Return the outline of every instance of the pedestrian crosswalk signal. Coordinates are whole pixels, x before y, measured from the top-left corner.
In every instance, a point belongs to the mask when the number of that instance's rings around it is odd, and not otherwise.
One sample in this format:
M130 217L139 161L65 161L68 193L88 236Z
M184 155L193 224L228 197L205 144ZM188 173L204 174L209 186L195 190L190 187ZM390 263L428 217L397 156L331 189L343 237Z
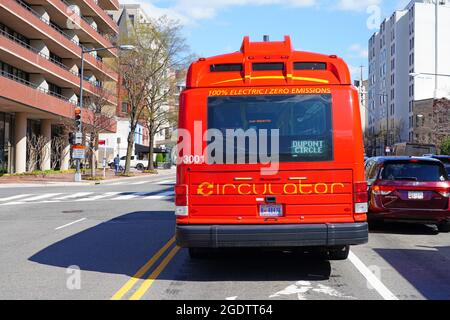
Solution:
M77 132L81 132L82 128L81 112L81 108L77 107L76 109L75 107L75 124L76 130Z

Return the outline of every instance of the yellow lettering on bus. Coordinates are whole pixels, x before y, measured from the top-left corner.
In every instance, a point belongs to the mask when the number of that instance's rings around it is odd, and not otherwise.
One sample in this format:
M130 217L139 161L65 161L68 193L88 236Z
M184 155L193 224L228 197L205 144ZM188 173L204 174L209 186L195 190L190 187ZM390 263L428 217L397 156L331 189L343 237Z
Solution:
M337 186L344 188L345 188L345 185L341 183L333 183L331 186L331 193L334 194L335 192L335 187L339 187Z
M283 188L283 190L284 194L291 195L296 195L298 193L297 186L296 184L285 184ZM288 188L293 188L293 191L292 192L288 192Z
M251 189L251 185L249 184L242 184L238 186L238 193L241 195L249 195L251 194L251 190L247 193L242 192L241 188L243 187L247 187Z
M327 184L323 183L319 183L314 186L314 190L316 194L324 194L328 193L328 188ZM324 191L322 192L319 191L319 187L324 187Z

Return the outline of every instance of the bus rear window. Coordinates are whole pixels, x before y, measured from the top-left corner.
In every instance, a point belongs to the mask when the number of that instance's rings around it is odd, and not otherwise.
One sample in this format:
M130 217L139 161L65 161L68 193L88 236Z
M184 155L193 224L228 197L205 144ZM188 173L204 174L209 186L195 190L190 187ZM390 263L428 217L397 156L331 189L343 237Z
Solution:
M442 166L437 163L424 162L398 161L393 162L387 162L384 166L381 172L381 178L384 180L403 180L407 181L428 182L436 182L448 180L447 174Z
M230 132L241 129L245 132L254 131L258 139L257 148L257 157L251 158L260 160L260 143L259 138L261 133L268 132L267 143L267 150L271 153L273 148L270 144L271 139L270 134L272 129L279 129L279 162L308 162L333 161L332 99L330 94L322 95L295 95L228 97L208 97L208 129L217 129L222 133L224 146L223 151L224 163L231 163L225 160L227 140L233 139L235 158L234 163L240 163L238 155L245 155L246 163L252 163L250 155L256 150L250 147L250 139L246 139L245 148L239 147L235 136L231 136Z

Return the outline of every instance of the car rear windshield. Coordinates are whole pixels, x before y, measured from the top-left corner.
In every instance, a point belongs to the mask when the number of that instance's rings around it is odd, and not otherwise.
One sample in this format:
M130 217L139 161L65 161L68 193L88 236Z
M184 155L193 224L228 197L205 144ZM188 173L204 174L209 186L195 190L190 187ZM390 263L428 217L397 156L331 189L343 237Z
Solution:
M266 145L268 153L272 153L271 138L271 129L279 129L279 162L310 162L329 161L333 160L332 98L330 94L323 95L290 95L230 97L208 97L208 129L217 129L222 133L224 141L223 163L242 163L236 155L245 154L245 163L253 163L252 158L260 163L261 146L267 141ZM230 130L237 130L241 129L245 132L253 131L257 132L257 149L251 148L247 139L244 148L237 146L237 137L229 135ZM231 151L224 146L233 139L235 156L233 161L226 160L226 153ZM262 134L267 133L267 140L259 141ZM255 157L250 157L255 151L259 155Z
M448 180L448 176L443 166L438 163L426 162L397 161L396 161L385 163L381 172L381 179L388 180L403 180L407 181L430 182L435 182L444 181Z

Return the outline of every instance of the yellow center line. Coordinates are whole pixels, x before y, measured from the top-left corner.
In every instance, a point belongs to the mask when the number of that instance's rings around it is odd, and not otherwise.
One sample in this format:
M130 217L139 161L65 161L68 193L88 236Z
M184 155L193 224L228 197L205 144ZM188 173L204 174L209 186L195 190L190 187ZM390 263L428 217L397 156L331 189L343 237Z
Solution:
M142 298L142 297L148 290L152 285L157 278L167 265L180 249L180 247L176 246L175 246L164 259L160 264L150 275L142 284L136 292L131 296L129 300L138 300Z
M143 276L168 249L175 241L175 237L172 237L160 250L137 271L135 275L134 275L112 296L111 300L119 300L134 286L136 282L140 280Z

